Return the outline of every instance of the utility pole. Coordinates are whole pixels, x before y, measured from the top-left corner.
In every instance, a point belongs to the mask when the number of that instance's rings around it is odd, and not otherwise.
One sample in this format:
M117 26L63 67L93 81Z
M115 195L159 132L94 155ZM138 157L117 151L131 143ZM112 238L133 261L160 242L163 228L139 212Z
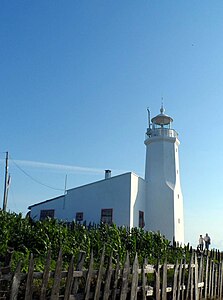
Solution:
M4 189L3 204L3 211L6 211L7 205L8 188L9 187L8 182L8 178L9 180L8 175L8 150L6 153L5 169L5 180Z

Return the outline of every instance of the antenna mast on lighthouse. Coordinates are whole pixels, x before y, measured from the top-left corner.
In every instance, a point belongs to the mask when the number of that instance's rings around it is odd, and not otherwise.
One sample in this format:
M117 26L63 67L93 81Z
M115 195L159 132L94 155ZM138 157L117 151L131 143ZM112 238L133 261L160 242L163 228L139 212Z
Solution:
M151 119L150 114L150 110L151 109L147 108L148 116L148 128L150 129L151 128L151 124L150 119Z

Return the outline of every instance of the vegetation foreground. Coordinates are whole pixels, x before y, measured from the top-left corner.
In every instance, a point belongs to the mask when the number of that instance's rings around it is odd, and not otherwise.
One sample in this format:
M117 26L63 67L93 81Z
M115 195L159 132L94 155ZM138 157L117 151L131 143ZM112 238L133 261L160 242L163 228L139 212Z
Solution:
M25 273L28 269L28 264L31 252L34 255L36 271L43 271L47 252L51 249L51 258L52 256L51 268L54 269L60 248L62 249L64 266L66 267L73 255L76 262L80 251L84 251L88 262L90 258L91 251L93 251L97 264L100 257L103 247L105 247L105 254L109 257L112 253L114 257L119 257L121 263L123 263L126 255L127 250L130 255L130 259L133 260L137 252L140 264L147 258L149 264L155 264L158 260L161 262L167 259L168 263L174 263L176 259L180 259L184 257L189 258L190 254L188 247L175 247L159 233L149 232L142 229L134 228L118 227L114 224L110 226L105 224L95 225L90 224L87 226L83 224L78 224L74 222L68 224L54 219L47 219L43 221L32 221L29 217L23 218L21 214L9 213L0 211L0 261L3 262L8 249L13 247L12 268L16 267L17 263L21 260L23 264L22 269Z

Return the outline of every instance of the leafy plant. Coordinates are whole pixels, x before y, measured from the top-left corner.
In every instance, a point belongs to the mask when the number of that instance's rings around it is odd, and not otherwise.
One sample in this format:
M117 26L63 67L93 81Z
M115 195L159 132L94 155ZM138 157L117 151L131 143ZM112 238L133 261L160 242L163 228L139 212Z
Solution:
M123 264L128 250L132 263L137 252L140 264L142 264L146 258L149 264L156 264L157 261L162 262L167 259L170 264L185 257L189 261L190 254L189 247L182 248L172 246L168 240L158 232L149 232L139 228L117 227L115 224L109 225L101 223L100 225L92 224L86 225L73 222L68 224L64 222L49 218L43 221L39 221L35 222L29 218L23 218L21 214L9 213L0 211L0 261L3 261L9 247L13 247L14 251L12 267L15 268L19 260L23 260L23 271L27 271L29 257L32 252L35 260L35 266L37 270L43 270L47 253L50 249L52 261L50 265L55 266L58 255L60 249L62 249L64 265L68 264L73 255L76 262L80 251L84 251L86 255L86 264L89 263L91 251L93 251L95 264L99 264L101 251L105 246L105 257L109 257L112 252L115 262L115 258L119 257L121 264Z

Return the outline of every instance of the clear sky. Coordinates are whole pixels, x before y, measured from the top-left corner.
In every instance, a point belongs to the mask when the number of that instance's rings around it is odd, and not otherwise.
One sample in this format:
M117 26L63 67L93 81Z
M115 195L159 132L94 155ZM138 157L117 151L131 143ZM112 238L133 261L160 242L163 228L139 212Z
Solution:
M0 101L1 123L0 138L0 195L3 195L5 151L9 151L10 158L9 168L12 179L9 194L8 210L26 213L28 206L61 194L64 188L67 174L67 189L104 178L104 169L111 169L113 175L128 171L132 171L143 177L145 155L144 136L147 125L147 106L153 116L159 113L162 96L166 112L174 118L173 128L178 131L181 143L180 150L181 181L184 198L185 230L186 240L197 246L199 235L208 232L212 239L212 247L223 249L223 203L222 198L223 174L223 124L222 119L223 99L223 1L191 0L183 1L175 0L124 0L120 1L110 0L40 0L36 1L0 0Z

